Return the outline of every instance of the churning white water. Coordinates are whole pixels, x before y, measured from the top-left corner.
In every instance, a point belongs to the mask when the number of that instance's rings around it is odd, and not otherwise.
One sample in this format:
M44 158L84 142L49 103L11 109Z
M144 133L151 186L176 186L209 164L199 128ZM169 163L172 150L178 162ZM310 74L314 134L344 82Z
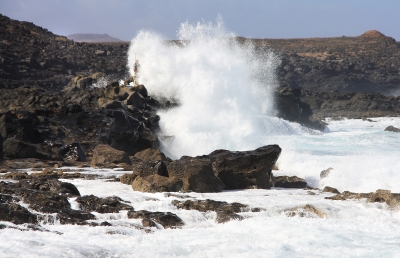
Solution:
M152 96L161 96L177 100L181 105L177 108L159 112L160 118L161 134L167 136L173 136L172 140L164 141L164 151L172 157L177 158L183 155L199 155L208 153L219 148L234 150L244 150L253 149L265 144L268 138L271 125L267 116L271 116L275 113L272 92L276 84L274 73L279 60L275 54L269 51L256 51L251 43L241 45L236 41L233 34L226 31L220 18L216 23L199 23L195 25L183 22L178 33L179 41L174 43L163 41L161 36L148 32L141 32L132 40L128 59L131 71L136 56L140 63L139 82L144 84Z
M257 51L251 43L240 44L234 39L234 35L225 28L220 18L214 23L182 24L178 32L179 44L165 41L158 34L142 31L132 40L128 58L128 63L131 71L136 57L141 65L139 79L153 96L166 97L178 101L181 106L165 111L160 111L160 136L172 136L163 141L163 151L174 159L184 155L193 156L207 154L216 149L226 149L234 151L254 149L267 144L279 144L283 150L278 162L280 170L276 174L296 175L305 178L310 185L315 187L332 186L341 190L362 191L374 191L381 188L400 192L400 147L399 136L383 131L385 125L399 126L397 119L378 120L382 123L363 121L330 121L327 132L317 132L275 117L273 92L277 84L275 70L279 63L279 57L269 50ZM331 168L330 177L320 181L320 171Z

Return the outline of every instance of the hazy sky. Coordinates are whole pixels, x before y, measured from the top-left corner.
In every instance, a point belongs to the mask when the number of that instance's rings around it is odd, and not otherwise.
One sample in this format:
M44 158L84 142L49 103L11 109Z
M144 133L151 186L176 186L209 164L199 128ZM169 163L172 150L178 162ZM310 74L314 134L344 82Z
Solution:
M160 33L167 39L175 39L181 22L195 23L202 20L214 22L218 14L222 15L226 28L239 36L255 38L288 38L311 37L357 36L368 30L375 29L400 41L400 0L0 0L0 13L14 19L32 22L47 29L56 34L63 35L78 33L105 33L123 40L130 40L141 30L150 30Z

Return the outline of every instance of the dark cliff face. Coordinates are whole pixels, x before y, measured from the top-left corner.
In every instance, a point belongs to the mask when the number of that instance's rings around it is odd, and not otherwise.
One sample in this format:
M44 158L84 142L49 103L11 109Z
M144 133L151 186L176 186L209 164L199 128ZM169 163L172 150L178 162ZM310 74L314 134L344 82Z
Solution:
M119 43L104 43L100 44L82 43L78 43L67 39L66 37L53 34L47 30L28 22L22 22L10 19L0 14L0 88L14 88L26 85L57 89L67 85L76 74L91 74L95 72L103 72L110 76L119 77L123 77L126 72L126 57L129 43L125 42Z
M275 52L280 55L282 63L278 70L279 81L282 87L287 87L302 88L308 90L312 89L322 91L327 91L338 90L344 92L350 91L389 94L400 87L400 43L396 42L393 38L387 37L376 31L369 31L357 37L318 38L302 39L267 39L251 40L259 47L266 47L271 49Z

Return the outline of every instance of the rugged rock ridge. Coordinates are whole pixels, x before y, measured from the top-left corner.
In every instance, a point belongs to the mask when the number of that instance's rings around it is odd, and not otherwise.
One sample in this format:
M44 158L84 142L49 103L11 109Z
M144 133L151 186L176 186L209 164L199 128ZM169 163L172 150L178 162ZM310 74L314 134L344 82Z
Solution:
M14 88L26 85L46 88L61 89L68 84L75 75L80 73L87 74L93 74L95 71L107 73L109 77L123 78L126 71L126 55L128 47L128 43L107 43L101 44L79 43L69 40L63 36L56 35L41 27L37 26L32 23L13 20L0 14L0 88Z
M238 42L252 41L260 50L271 49L278 54L282 62L277 71L281 87L299 88L329 92L333 90L390 94L398 91L400 83L400 44L392 38L388 37L377 31L368 31L357 37L316 38L302 39L249 39L238 37ZM20 22L1 15L0 20L0 61L0 74L1 82L0 87L13 88L25 85L37 85L43 87L61 87L67 85L73 76L80 73L88 75L98 72L104 72L109 76L124 77L126 70L126 58L129 42L102 44L104 43L78 43L61 36L55 35L47 30L28 22Z
M398 68L400 64L400 43L396 42L393 38L388 37L377 31L368 31L360 36L354 37L319 38L297 39L248 39L253 42L260 48L270 48L281 57L282 62L278 70L279 81L282 87L290 87L316 90L329 92L333 90L377 93L388 94L399 89L400 83L400 74ZM247 39L240 38L241 42Z

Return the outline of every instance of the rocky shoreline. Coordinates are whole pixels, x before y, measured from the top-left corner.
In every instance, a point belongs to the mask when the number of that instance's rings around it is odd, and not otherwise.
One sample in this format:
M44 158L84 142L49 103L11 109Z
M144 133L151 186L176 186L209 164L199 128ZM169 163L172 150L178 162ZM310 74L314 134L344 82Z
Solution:
M192 192L205 193L227 190L285 188L310 189L303 179L295 177L273 177L273 170L281 152L279 145L268 145L249 151L216 150L207 155L195 157L184 156L177 160L171 160L160 151L158 110L174 108L178 104L166 99L156 99L149 95L144 85L128 86L133 80L126 75L126 54L129 44L125 42L104 44L77 43L52 33L31 23L15 21L0 15L0 171L2 180L0 184L0 220L11 222L16 225L27 224L26 229L46 231L40 224L53 223L99 226L110 226L109 222L92 222L98 213L116 213L125 210L129 219L141 219L141 225L131 225L146 232L160 224L164 228L178 228L184 225L183 220L173 213L138 210L116 195L102 198L91 195L81 195L76 187L63 179L96 179L96 175L68 171L65 167L88 168L117 168L127 172L122 176L106 178L111 181L131 185L133 191L152 193L161 192L184 199L184 193ZM388 116L398 116L400 112L400 97L383 95L398 89L400 80L396 56L400 53L400 45L392 39L375 32L369 32L359 37L306 40L253 40L258 48L270 48L280 53L282 62L277 72L282 85L276 92L276 103L280 117L320 130L324 129L323 118L362 118ZM217 223L243 219L242 212L261 212L260 208L238 203L230 203L212 200L172 200L171 204L180 209L217 212ZM340 193L336 189L326 188L322 191L335 193L331 200L366 199L370 202L384 202L391 208L398 208L400 201L400 195L383 190L368 194ZM311 205L299 207L323 217L322 213ZM71 207L71 197L78 203L78 209ZM103 83L102 87L91 87L95 83ZM352 58L342 59L349 51ZM25 172L29 169L37 169L41 172ZM0 223L0 228L14 227ZM286 212L293 214L297 212L297 208ZM114 79L124 79L122 85ZM242 42L248 39L238 38Z

